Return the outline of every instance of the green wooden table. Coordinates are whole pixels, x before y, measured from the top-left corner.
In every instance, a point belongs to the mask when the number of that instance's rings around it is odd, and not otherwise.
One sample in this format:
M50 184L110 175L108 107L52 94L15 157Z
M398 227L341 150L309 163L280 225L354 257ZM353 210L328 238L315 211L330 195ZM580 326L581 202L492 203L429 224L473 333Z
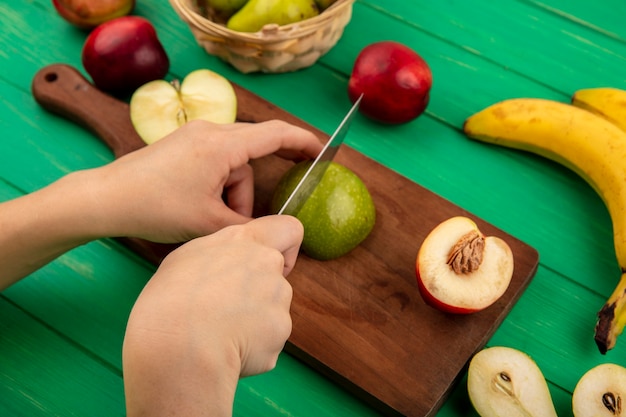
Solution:
M504 98L531 96L567 101L575 89L602 86L626 87L626 3L616 0L530 0L356 1L352 19L338 45L311 68L282 75L242 74L200 49L188 29L165 0L139 1L135 13L151 19L171 59L171 77L180 77L199 67L212 69L328 133L349 104L346 93L347 80L358 51L373 41L393 39L411 46L430 63L434 76L431 103L425 115L408 124L394 127L378 125L361 117L348 141L352 147L535 247L540 252L540 265L534 280L488 344L512 346L531 354L546 375L559 416L571 416L571 393L583 373L599 363L612 362L626 366L626 338L604 357L598 351L592 338L597 313L620 276L612 244L611 221L601 200L582 179L560 166L535 156L468 140L460 130L466 116ZM155 268L111 239L82 246L0 294L0 416L124 416L121 348L126 320L135 298ZM30 94L31 77L44 65L63 61L81 69L80 53L86 34L58 18L49 0L0 2L0 201L31 192L72 171L102 165L114 159L110 151L87 131L40 109ZM332 382L285 353L273 372L243 380L236 395L236 416L319 416L377 415L370 408ZM475 416L466 392L465 380L461 380L438 416Z

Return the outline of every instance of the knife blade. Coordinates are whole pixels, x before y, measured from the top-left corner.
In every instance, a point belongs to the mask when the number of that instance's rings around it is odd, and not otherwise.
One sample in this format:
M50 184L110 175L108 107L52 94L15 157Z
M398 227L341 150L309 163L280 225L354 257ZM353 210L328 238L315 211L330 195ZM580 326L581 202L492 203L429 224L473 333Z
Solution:
M361 95L355 102L321 151L298 183L277 214L281 214L296 215L310 196L323 177L330 163L338 151L340 146L346 137L355 114L356 114L363 95Z

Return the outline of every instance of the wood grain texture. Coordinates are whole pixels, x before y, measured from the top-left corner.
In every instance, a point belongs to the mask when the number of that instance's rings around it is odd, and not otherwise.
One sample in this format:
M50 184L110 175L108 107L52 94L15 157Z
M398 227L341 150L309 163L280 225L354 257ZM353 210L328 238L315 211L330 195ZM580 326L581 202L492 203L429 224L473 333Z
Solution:
M361 177L371 192L377 209L376 225L368 238L347 256L331 261L321 262L302 256L289 278L294 290L292 309L293 330L286 349L383 412L411 416L432 416L439 410L473 354L485 345L529 283L538 266L538 254L533 248L479 219L475 219L484 233L502 237L510 244L515 257L515 270L512 282L505 295L495 304L482 312L468 316L446 315L425 305L417 290L415 280L415 259L420 243L437 224L453 216L471 214L348 147L342 146L335 159ZM35 74L32 85L33 96L44 108L87 127L106 143L118 157L144 146L131 124L128 105L98 91L75 68L65 65L50 65ZM253 123L280 119L313 131L323 142L329 139L324 133L247 90L234 84L238 103L238 120ZM268 214L269 200L278 181L291 163L272 155L251 162L255 172L255 216ZM163 246L133 239L125 242L148 260L158 264Z

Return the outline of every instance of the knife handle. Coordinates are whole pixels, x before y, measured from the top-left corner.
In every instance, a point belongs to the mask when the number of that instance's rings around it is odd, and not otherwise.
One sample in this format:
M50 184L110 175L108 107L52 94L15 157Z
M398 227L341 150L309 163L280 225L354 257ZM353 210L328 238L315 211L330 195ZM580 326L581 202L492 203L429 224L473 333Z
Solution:
M74 67L64 64L53 64L43 68L37 72L33 79L31 87L34 98L44 109L77 123L96 134L113 152L117 158L146 145L136 132L130 119L129 105L97 89Z

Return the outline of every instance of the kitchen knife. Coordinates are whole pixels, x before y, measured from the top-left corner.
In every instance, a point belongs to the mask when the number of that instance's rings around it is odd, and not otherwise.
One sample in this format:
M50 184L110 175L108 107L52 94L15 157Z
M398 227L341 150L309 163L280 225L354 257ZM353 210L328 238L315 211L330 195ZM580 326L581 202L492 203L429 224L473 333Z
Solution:
M323 177L330 163L336 154L340 146L343 142L347 134L353 118L357 111L363 95L361 95L356 101L339 125L322 150L300 180L277 214L281 214L296 215L310 196Z

